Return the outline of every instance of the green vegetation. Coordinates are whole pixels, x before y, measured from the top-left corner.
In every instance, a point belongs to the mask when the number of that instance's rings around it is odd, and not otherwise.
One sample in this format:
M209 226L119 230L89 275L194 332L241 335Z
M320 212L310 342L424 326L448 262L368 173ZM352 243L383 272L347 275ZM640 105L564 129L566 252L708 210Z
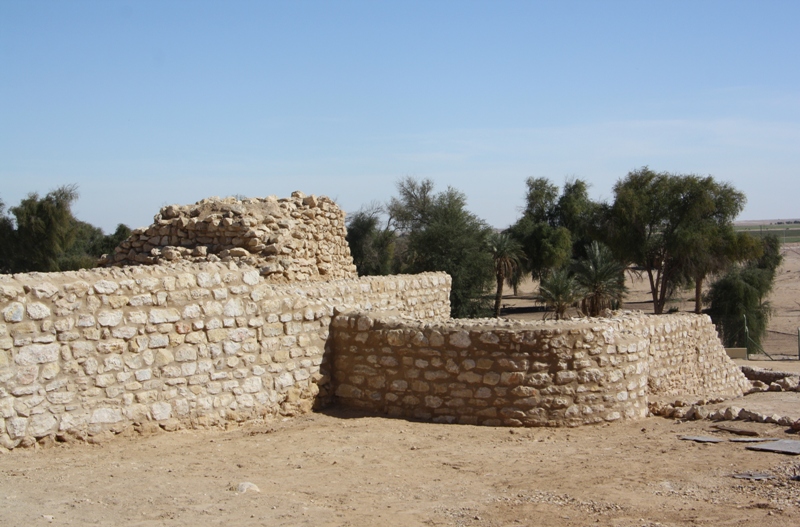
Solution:
M104 253L108 253L130 234L130 229L120 223L113 235L104 235L101 230L73 217L71 206L78 196L76 186L62 186L42 197L32 192L16 206L9 209L11 216L6 214L4 204L0 200L0 272L9 273L38 271L45 272L72 270L95 266L98 258Z
M565 217L572 221L571 213L581 207L573 202L579 201L581 197L571 197L559 199L557 187L544 178L527 178L526 183L527 188L526 205L522 217L507 230L522 247L525 257L525 265L524 270L536 279L543 279L552 269L559 268L568 263L572 255L572 236L569 229L563 224ZM568 202L570 206L558 207L561 201ZM576 223L580 223L580 219L574 218Z
M351 249L363 266L358 272L363 274L414 273L429 271L445 271L452 277L451 300L451 315L456 318L484 316L489 314L490 305L486 293L495 276L493 259L487 244L491 231L487 224L466 209L466 196L452 188L435 194L431 180L418 181L412 178L405 178L397 183L398 196L394 197L384 206L374 205L351 216L348 221L348 240L351 244ZM384 229L378 229L381 216L387 216Z
M585 248L586 257L577 260L572 264L571 269L580 291L581 310L586 316L599 317L604 310L618 308L627 291L624 276L625 267L616 260L608 247L595 241Z
M566 310L571 306L580 301L583 296L583 292L574 277L565 267L554 271L550 273L540 281L539 293L536 297L537 301L544 303L548 307L554 310L556 321L564 318Z
M503 291L503 286L506 281L513 282L515 276L515 272L519 269L524 258L521 245L507 233L494 233L490 235L488 242L488 247L495 265L496 284L497 284L494 307L494 316L499 318Z
M711 277L722 276L739 262L757 259L762 248L757 239L731 224L744 205L745 196L731 186L708 177L657 172L645 167L631 172L615 184L613 203L595 203L588 197L588 185L580 179L568 180L561 189L543 177L526 179L525 206L519 219L503 233L491 235L485 223L467 211L465 196L453 188L434 194L432 181L407 178L397 183L398 195L382 206L374 204L353 214L348 221L348 240L360 274L385 274L402 272L445 271L453 276L452 316L474 316L487 312L489 276L495 278L494 315L499 316L504 284L516 288L527 275L541 281L540 300L556 310L556 317L562 317L570 304L579 303L583 315L594 316L619 305L626 291L623 272L627 265L636 266L647 274L655 314L661 314L676 290L695 288L695 313L703 310L702 286Z
M759 257L751 259L743 264L735 266L713 284L708 295L710 306L708 312L717 327L724 345L730 347L750 347L751 342L759 348L766 332L771 312L769 304L766 299L773 287L776 272L781 263L780 243L775 235L768 235L761 239L761 253ZM745 331L745 322L749 331L750 342L748 342L748 331Z
M347 233L346 238L350 247L353 259L358 271L359 276L376 275L388 275L392 273L392 263L396 236L394 231L390 229L388 223L383 229L379 228L383 208L378 204L372 204L368 207L359 210L348 218Z
M666 303L677 289L694 280L698 292L706 276L722 270L741 257L740 247L747 245L746 239L737 239L732 230L732 221L744 206L745 196L729 185L716 182L713 178L693 175L677 175L664 172L658 173L645 167L630 173L614 186L615 201L607 210L604 229L606 241L619 260L640 266L648 275L655 314L663 314ZM696 312L702 308L699 294L696 299Z

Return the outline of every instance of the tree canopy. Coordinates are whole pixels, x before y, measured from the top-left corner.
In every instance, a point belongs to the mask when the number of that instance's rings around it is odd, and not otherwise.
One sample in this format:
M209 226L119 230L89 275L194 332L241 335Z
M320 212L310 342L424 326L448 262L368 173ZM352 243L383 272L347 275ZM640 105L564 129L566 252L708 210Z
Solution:
M75 185L66 185L58 188L41 197L36 193L31 193L16 206L9 209L11 216L6 214L4 204L0 200L0 272L9 273L38 271L45 272L71 270L95 266L98 258L105 253L109 253L130 234L130 229L120 223L113 235L104 235L102 230L75 218L71 208L78 195Z
M452 277L451 300L451 315L456 318L486 315L490 311L486 293L494 276L493 261L486 242L491 232L487 224L466 209L466 195L450 187L441 192L435 192L433 181L404 178L397 183L397 194L384 206L374 204L353 214L348 220L348 240L359 274L416 273L430 271L445 271Z
M748 334L745 330L745 320L749 331L749 337L758 347L766 331L771 312L770 306L766 299L772 289L777 270L782 261L779 239L772 234L760 240L760 256L749 259L745 264L735 266L713 283L708 294L710 306L708 312L716 326L724 344L729 347L750 347L747 340Z
M679 175L663 172L658 173L644 167L630 173L614 186L615 200L609 209L604 230L606 241L620 260L641 266L648 276L655 314L663 313L665 305L676 289L688 275L701 282L706 275L718 269L718 262L712 262L709 254L721 238L730 234L732 221L744 206L745 196L728 184L716 182L711 176Z

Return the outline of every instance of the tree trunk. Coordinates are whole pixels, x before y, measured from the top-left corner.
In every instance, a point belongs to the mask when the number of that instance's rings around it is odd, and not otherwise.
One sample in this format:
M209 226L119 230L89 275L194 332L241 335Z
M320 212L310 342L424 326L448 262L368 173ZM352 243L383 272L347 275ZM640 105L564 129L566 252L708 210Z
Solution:
M702 314L702 287L703 277L698 275L695 279L695 314Z
M654 279L652 270L648 269L647 271L650 284L652 300L653 300L653 308L655 314L661 314L659 307L659 279L660 275Z
M505 279L502 273L497 273L497 290L495 298L494 315L497 319L500 315L500 312L504 281Z

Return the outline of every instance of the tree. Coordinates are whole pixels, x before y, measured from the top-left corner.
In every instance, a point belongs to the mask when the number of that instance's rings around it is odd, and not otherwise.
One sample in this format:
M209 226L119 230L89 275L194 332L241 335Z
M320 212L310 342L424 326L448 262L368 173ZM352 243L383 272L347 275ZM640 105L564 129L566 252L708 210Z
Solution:
M12 272L13 264L12 260L14 255L14 237L15 233L14 224L11 218L6 215L4 202L0 199L0 273L8 273Z
M683 263L686 283L694 283L695 295L695 305L694 312L698 314L702 313L703 302L702 289L706 277L724 272L737 262L755 258L761 253L761 245L758 240L747 232L736 232L730 224L709 229L701 236L695 236L695 248Z
M586 316L597 317L606 309L612 309L621 302L627 291L624 278L625 266L615 260L609 248L603 244L595 241L585 248L585 257L574 262L571 267L575 281L582 291L581 310Z
M572 244L572 258L579 258L587 255L584 251L597 236L597 224L601 207L590 199L588 193L588 184L580 179L573 179L565 182L561 195L555 205L552 224L565 228L569 231Z
M572 243L568 228L557 225L556 209L558 196L558 187L552 184L546 178L527 178L526 183L527 188L526 199L526 205L522 216L508 231L522 246L527 261L527 270L536 279L540 279L547 275L550 269L560 267L570 260Z
M760 347L761 340L765 334L771 313L770 305L766 300L773 287L776 272L782 261L779 241L773 234L762 238L762 254L743 265L737 265L713 283L708 294L709 307L708 312L716 326L724 345L730 347L750 347L744 327L746 319L750 339Z
M56 188L41 199L36 193L31 193L16 206L10 209L15 218L16 227L12 244L16 257L10 258L12 271L37 271L48 272L60 270L58 262L60 257L73 243L75 235L71 205L78 195L74 184Z
M7 273L39 271L46 272L70 270L95 266L98 258L103 254L112 252L115 247L130 235L130 229L121 223L113 235L104 235L101 229L76 219L72 214L71 205L78 196L77 189L73 184L57 188L41 198L37 193L31 193L16 206L10 209L13 218L4 213L4 204L0 200L0 272Z
M641 266L648 275L655 314L662 314L667 301L693 268L696 279L702 282L711 267L702 262L718 236L729 227L744 205L745 197L730 185L716 182L713 178L693 175L676 175L665 172L657 173L646 167L632 172L614 186L615 200L609 209L604 231L607 243L620 260Z
M485 223L466 209L466 196L452 187L441 193L433 193L433 183L429 180L417 181L412 178L406 178L397 183L399 196L391 199L387 209L398 236L398 249L402 250L400 270L406 272L445 271L452 277L451 299L451 316L456 318L480 316L488 313L488 304L485 294L494 275L492 258L485 246L491 230Z
M361 209L349 217L347 221L347 232L346 236L354 262L358 271L359 276L378 275L386 275L391 274L395 243L395 234L389 227L389 222L382 230L379 226L383 212L383 207L374 203L369 206Z
M536 299L554 310L556 321L564 318L566 310L581 299L583 295L583 291L575 279L565 267L554 271L550 273L540 281L539 292Z
M497 287L496 291L494 307L494 316L499 318L503 291L503 286L505 282L510 282L513 280L515 271L520 267L523 254L521 245L507 233L494 233L489 236L488 243L488 247L494 263L496 282Z

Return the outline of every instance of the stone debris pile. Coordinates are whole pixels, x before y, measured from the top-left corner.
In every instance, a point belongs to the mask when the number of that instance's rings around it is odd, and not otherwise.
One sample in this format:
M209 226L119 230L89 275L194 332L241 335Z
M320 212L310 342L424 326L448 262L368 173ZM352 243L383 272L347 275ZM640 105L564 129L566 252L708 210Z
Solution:
M134 230L129 238L118 246L113 254L105 256L100 263L107 266L173 264L180 262L234 261L259 268L262 275L274 283L353 278L357 276L346 240L345 213L328 197L306 196L300 191L292 193L292 198L249 198L241 200L234 198L206 198L190 206L169 205L160 210L151 226Z

